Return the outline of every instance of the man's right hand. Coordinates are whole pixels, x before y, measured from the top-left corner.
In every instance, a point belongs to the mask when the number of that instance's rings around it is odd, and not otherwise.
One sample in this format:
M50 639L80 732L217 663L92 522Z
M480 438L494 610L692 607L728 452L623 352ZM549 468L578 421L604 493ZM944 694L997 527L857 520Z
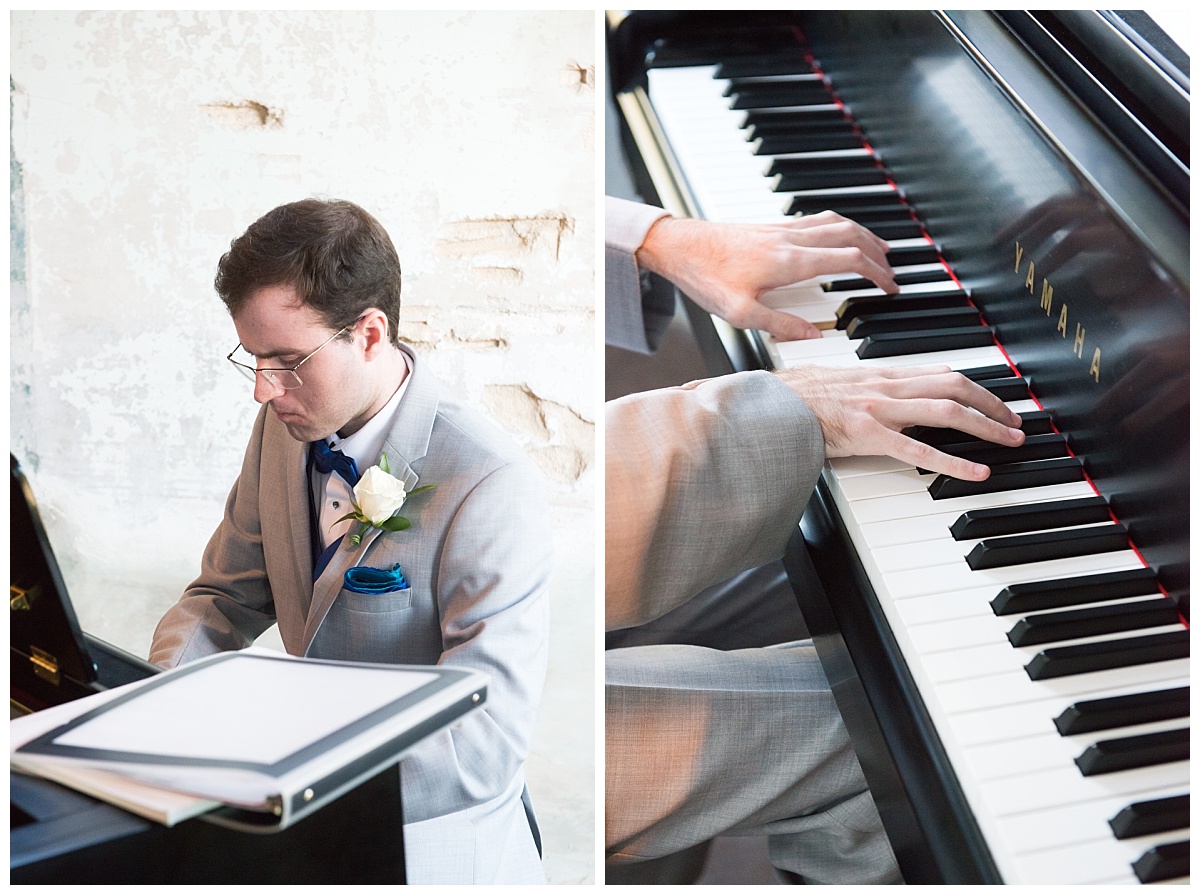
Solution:
M984 481L990 473L989 467L946 454L902 434L904 428L920 425L955 429L1001 445L1016 447L1024 442L1020 418L991 393L947 367L847 369L803 366L780 371L776 374L803 399L818 417L824 437L827 457L886 455L919 467L969 481Z
M779 341L820 338L820 331L803 318L764 306L759 299L770 290L823 275L853 273L868 278L888 294L899 291L886 255L889 244L858 224L832 212L822 212L780 224L760 225L721 223L663 216L651 226L636 254L638 265L668 278L701 307L741 328L766 330Z

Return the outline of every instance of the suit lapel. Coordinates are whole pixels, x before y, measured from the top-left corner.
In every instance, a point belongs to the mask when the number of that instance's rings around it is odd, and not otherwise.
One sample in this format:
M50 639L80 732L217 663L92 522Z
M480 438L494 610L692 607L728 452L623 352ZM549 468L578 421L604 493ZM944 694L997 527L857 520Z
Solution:
M277 531L286 532L286 547L291 561L283 564L282 569L288 577L283 581L272 581L272 590L277 594L296 595L295 599L301 602L297 612L281 613L277 604L276 611L281 627L281 637L286 645L296 644L300 638L303 621L308 612L308 598L311 593L312 557L312 526L307 469L307 445L292 439L280 428L283 462L286 471L282 487L284 524L278 525ZM278 536L273 532L266 530L268 523L264 521L263 539Z
M420 478L413 467L426 455L438 406L440 388L436 380L418 359L410 347L402 344L401 349L409 355L411 367L409 386L401 400L394 422L385 440L384 451L388 456L391 475L402 481L406 490L415 488ZM307 653L324 619L341 590L345 571L361 563L369 547L383 532L379 529L373 528L363 536L360 545L350 545L349 536L345 538L318 579L310 585L312 597L305 626L302 655ZM350 532L356 531L360 526L356 522ZM308 564L310 581L312 565ZM394 536L403 537L403 531Z

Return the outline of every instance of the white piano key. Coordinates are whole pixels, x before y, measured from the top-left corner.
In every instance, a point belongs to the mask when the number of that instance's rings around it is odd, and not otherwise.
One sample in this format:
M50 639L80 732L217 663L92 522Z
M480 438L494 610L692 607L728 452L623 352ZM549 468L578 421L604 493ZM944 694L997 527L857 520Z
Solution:
M1044 612L1027 612L1009 616L996 616L989 607L990 599L996 595L989 590L972 591L980 596L972 601L964 601L961 591L901 601L895 605L906 607L917 600L941 598L952 603L958 611L954 617L943 617L924 623L909 623L908 634L915 650L919 655L1007 641L1007 635L1019 619L1063 610L1048 610ZM1103 605L1114 605L1144 600L1146 597L1133 597L1120 600L1103 601ZM1099 605L1101 601L1090 604L1081 604L1089 606Z
M1032 853L1073 844L1096 841L1103 842L1114 841L1113 833L1107 821L1131 803L1130 797L1117 795L1082 803L1059 806L1003 819L998 825L1002 835L1014 854ZM1138 800L1165 798L1182 794L1175 786L1145 792ZM1188 835L1187 828L1158 835L1177 838ZM1137 837L1135 841L1142 842L1144 837Z
M1002 742L1045 733L1058 734L1053 720L1070 706L1091 697L1082 698L1057 695L1053 697L1014 705L1007 705L958 713L950 716L945 730L948 737L962 748ZM1189 685L1187 678L1169 678L1147 686L1124 685L1115 687L1104 693L1105 698L1160 691Z
M916 539L896 545L875 547L874 554L876 565L881 571L888 572L953 564L957 562L965 563L968 556L980 542L990 538L979 538L955 540L947 528L939 534L935 533L924 539ZM1111 527L1112 522L1102 522L1068 527L1071 531L1095 528ZM1049 536L1060 530L1032 529L1021 534L1030 536L1040 534ZM1030 563L1014 563L998 568L1007 568ZM1104 555L1099 552L1088 556Z
M918 596L896 602L891 606L897 617L908 630L914 631L924 625L976 616L983 611L990 611L989 603L1000 592L992 586L959 591Z
M1028 581L1051 580L1107 571L1142 568L1144 563L1131 551L1115 551L1111 553L1069 558L991 569L971 570L967 564L939 566L935 569L906 571L882 574L883 581L893 599L980 587L994 586L997 592L1009 584Z
M1096 698L1119 687L1145 687L1149 689L1187 675L1188 659L1171 660L1032 682L1023 670L997 675L953 681L931 690L927 696L949 714L1025 703L1042 699L1060 697L1073 698Z
M979 646L970 646L950 651L939 651L921 656L924 671L928 678L936 684L1004 674L1011 671L1022 671L1040 652L1055 645L1051 644L1024 647L1014 647L1006 640ZM1178 625L1152 628L1132 633L1124 632L1077 640L1072 644L1122 639L1184 629Z
M1147 791L1188 785L1187 762L1180 761L1151 767L1084 777L1073 763L1058 769L1033 771L1018 778L1012 777L981 783L980 790L998 818L1073 803L1079 803L1120 796L1136 802Z
M1016 870L1026 879L1049 885L1090 883L1101 884L1127 873L1126 881L1130 883L1138 882L1129 867L1150 847L1149 843L1136 840L1122 841L1113 839L1108 841L1098 840L1054 850L1047 850L1019 856L1015 862ZM1184 837L1151 837L1159 842L1171 842Z
M935 501L925 492L924 497L914 499L912 495L902 495L898 497L883 497L860 500L854 503L852 517L859 525L909 518L921 515L933 515L947 512L960 514L972 509L1010 505L1016 497L1016 502L1052 500L1096 496L1096 490L1086 482L1070 482L1057 485L952 498Z

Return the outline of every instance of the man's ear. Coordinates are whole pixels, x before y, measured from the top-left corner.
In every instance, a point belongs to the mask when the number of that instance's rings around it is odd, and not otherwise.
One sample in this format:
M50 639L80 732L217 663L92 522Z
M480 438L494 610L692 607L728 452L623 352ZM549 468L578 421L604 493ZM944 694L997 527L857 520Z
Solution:
M372 308L366 311L359 325L359 334L365 338L365 355L368 360L374 359L382 350L390 346L389 329L386 316L380 309Z

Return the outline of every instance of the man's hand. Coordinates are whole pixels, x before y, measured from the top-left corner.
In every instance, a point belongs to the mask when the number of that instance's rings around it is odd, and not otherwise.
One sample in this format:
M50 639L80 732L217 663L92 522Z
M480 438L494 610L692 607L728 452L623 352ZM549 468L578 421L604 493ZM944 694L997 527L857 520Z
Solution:
M902 434L900 430L917 425L952 428L1001 445L1018 447L1026 438L1019 428L1021 419L988 391L947 367L848 369L803 366L780 371L777 375L803 399L818 417L824 437L827 457L887 455L919 467L969 481L984 481L990 473L989 467L945 454Z
M636 254L639 265L669 279L704 309L741 328L765 330L777 339L785 341L820 337L819 329L801 318L760 304L761 296L770 290L821 275L853 273L866 277L888 293L899 291L886 258L887 243L861 226L833 212L823 212L780 225L739 225L666 217L653 224Z

